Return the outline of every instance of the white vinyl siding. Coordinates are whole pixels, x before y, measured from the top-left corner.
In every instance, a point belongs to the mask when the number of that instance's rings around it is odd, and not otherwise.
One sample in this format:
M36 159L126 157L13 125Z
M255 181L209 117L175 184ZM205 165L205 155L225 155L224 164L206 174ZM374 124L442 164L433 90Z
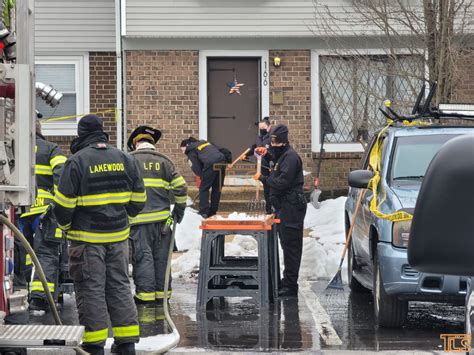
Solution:
M47 55L52 52L81 52L104 51L115 51L115 0L35 0L35 52Z
M312 37L317 35L317 29L314 25L318 20L315 12L313 0L232 0L131 0L126 0L125 22L126 26L125 32L127 37L154 37L169 38L184 37L188 38L203 37L248 37L252 38L265 37ZM325 3L337 14L341 16L355 16L351 11L350 0L326 0ZM354 32L354 26L341 24L341 29L349 34Z
M36 81L51 85L64 94L59 105L53 108L45 104L41 98L36 97L36 108L43 116L42 120L46 121L42 125L44 135L76 135L77 125L78 118L83 114L89 112L89 67L88 54L78 56L64 56L46 57L44 56L36 57L35 62ZM57 119L65 116L75 116L65 119Z

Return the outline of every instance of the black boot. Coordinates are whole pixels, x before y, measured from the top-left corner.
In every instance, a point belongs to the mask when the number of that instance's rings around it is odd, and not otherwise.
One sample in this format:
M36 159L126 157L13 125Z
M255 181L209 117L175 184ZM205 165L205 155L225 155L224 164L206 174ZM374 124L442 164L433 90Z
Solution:
M103 346L93 345L81 345L81 348L85 351L92 355L105 355Z
M43 298L33 297L29 303L29 309L35 311L44 311L46 312L50 310L49 306L46 300L42 299Z
M136 354L135 349L135 344L133 343L125 343L119 344L113 343L112 347L111 348L111 353L114 353L122 355L134 355Z

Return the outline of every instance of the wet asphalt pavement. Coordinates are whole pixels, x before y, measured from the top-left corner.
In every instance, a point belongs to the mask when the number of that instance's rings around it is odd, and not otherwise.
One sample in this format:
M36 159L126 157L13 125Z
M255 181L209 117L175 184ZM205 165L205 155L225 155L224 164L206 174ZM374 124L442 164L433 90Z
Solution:
M195 306L197 284L175 283L171 307L172 315L181 335L181 342L174 352L243 352L247 353L267 351L271 352L342 353L349 351L353 353L362 353L368 351L383 351L389 353L405 350L409 353L424 353L443 352L440 333L463 333L464 308L445 304L411 303L408 323L403 329L375 329L373 307L371 294L351 294L347 291L324 291L326 284L325 280L308 284L305 292L300 292L299 299L280 300L268 310L261 313L252 299L230 299L221 304L217 302L211 305L205 314L196 313ZM168 332L161 308L138 306L142 338ZM67 297L60 313L65 324L78 324L77 315L73 297ZM53 324L53 320L49 313L40 316L30 315L30 324ZM337 343L341 345L329 345Z

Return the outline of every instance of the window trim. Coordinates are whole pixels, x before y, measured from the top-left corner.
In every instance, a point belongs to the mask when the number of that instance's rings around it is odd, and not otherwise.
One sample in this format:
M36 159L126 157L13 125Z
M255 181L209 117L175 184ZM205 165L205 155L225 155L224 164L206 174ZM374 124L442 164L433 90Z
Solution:
M45 136L75 136L77 133L77 122L82 115L90 111L89 75L89 53L85 53L80 55L62 56L35 56L35 64L71 64L75 65L75 82L76 104L76 112L78 116L75 123L69 122L53 122L49 123L45 122L42 125L42 131Z
M321 143L320 139L321 131L321 113L321 107L320 96L321 92L320 83L320 56L339 56L345 53L337 52L330 50L312 50L311 52L311 110L311 146L312 152L319 152L321 148ZM360 153L364 152L364 147L359 143L324 143L324 150L327 152L355 152ZM366 49L356 48L347 50L347 54L350 55L353 50L356 50L364 55L387 55L387 49L379 48ZM396 54L403 55L408 55L413 54L407 49L398 49ZM428 77L428 70L426 65L425 72L426 77Z

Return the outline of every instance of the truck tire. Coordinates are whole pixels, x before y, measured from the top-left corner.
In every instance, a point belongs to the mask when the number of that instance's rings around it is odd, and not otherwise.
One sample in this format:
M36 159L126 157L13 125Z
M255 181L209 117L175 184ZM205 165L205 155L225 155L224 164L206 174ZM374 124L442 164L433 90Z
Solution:
M370 291L370 290L365 287L357 280L353 274L353 272L356 268L357 266L355 258L352 243L352 239L351 241L348 248L347 262L348 260L348 284L351 291L351 292L358 293L366 293Z
M377 252L376 251L374 257L373 280L373 288L374 308L375 322L378 327L396 328L401 327L406 323L408 312L408 301L404 301L400 300L395 296L388 295L385 291L382 281Z

